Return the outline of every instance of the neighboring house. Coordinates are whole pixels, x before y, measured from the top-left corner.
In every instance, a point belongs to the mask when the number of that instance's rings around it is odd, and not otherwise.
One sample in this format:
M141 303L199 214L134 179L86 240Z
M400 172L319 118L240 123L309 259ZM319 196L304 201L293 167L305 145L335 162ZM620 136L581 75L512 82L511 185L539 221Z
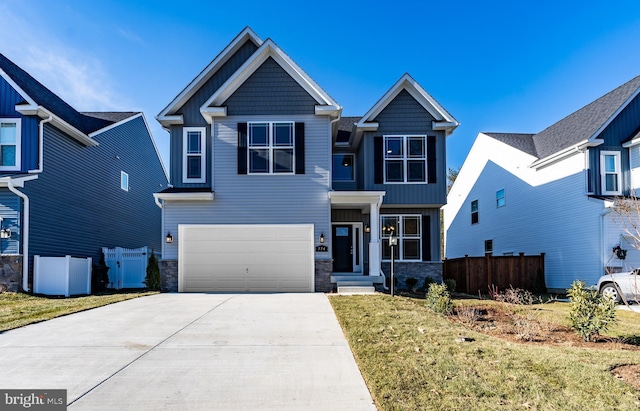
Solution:
M156 118L169 131L171 140L171 188L155 194L162 211L163 231L167 239L163 248L162 275L164 289L183 291L330 291L337 282L380 284L389 271L388 229L393 227L400 237L395 270L399 277L441 276L439 211L446 198L446 138L458 125L457 121L408 75L404 75L363 117L341 118L342 107L270 39L262 40L249 28L245 28Z
M632 248L621 224L615 222L612 204L616 197L629 195L631 190L640 189L640 75L537 134L479 133L448 196L448 203L444 208L446 239L446 257L479 256L489 252L496 256L545 253L545 274L547 287L554 289L567 289L576 278L593 285L603 273L640 266L640 252L630 251L624 260L618 259L612 249L619 244L624 250Z
M102 247L120 246L130 248L152 246L159 250L161 244L160 213L151 194L167 186L168 180L143 114L139 112L116 112L82 113L77 111L0 53L0 229L10 230L10 238L0 238L0 260L4 268L0 275L0 284L15 290L31 291L33 255L91 257L97 262Z

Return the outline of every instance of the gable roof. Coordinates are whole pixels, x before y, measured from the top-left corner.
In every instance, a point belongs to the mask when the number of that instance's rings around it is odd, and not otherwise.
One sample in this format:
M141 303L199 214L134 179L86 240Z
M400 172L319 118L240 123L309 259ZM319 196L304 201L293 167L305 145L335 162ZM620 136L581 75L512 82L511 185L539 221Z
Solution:
M483 132L483 134L509 145L517 149L533 156L538 158L538 156L533 138L536 134L512 133L505 133Z
M433 122L433 130L445 130L445 135L449 136L460 123L449 113L423 88L406 72L361 119L357 124L358 128L369 130L373 130L377 129L377 123L375 123L375 119L397 96L401 91L405 90L426 110L437 120Z
M37 115L42 118L52 117L54 125L84 144L91 147L99 144L88 135L98 131L136 113L80 113L54 93L35 79L29 74L6 57L0 53L0 75L25 99L23 103L16 105L16 110L24 115Z
M258 47L263 44L263 40L259 38L251 28L247 26L211 61L207 67L206 67L155 117L165 127L171 124L182 124L182 117L174 114L230 59L248 40L252 42Z
M328 114L335 118L339 117L342 108L305 72L283 51L271 39L267 39L260 46L238 69L234 74L224 82L199 109L205 119L210 123L211 117L220 116L226 116L226 108L222 105L237 89L271 57L279 65L317 102L316 109L316 115Z

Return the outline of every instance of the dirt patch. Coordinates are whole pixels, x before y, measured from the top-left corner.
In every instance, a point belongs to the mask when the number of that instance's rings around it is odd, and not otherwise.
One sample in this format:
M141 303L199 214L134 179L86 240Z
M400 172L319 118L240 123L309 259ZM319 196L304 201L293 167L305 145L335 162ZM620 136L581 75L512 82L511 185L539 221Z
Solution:
M622 365L614 368L610 371L615 377L620 379L632 386L638 390L640 390L640 365L635 364L631 365Z

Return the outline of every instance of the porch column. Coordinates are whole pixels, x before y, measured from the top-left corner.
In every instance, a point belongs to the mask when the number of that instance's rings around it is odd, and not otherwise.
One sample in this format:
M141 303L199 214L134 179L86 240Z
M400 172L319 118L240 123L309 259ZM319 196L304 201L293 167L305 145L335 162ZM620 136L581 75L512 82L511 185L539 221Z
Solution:
M370 226L371 230L370 232L369 255L369 276L376 276L380 275L380 266L381 261L380 256L380 240L379 236L380 232L379 223L379 203L370 203Z

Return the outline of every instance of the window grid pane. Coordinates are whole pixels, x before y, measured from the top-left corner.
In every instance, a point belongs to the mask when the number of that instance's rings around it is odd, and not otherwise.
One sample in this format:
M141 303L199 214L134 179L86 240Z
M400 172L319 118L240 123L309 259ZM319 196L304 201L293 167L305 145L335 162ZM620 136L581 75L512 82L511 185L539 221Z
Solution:
M13 145L16 144L16 134L17 127L15 123L2 123L0 126L0 144L4 145L9 144Z
M408 182L426 182L425 173L425 168L426 162L423 160L408 160L407 171L408 172L407 179Z
M274 158L274 173L291 173L293 170L293 149L275 149L273 154Z
M403 165L404 167L403 161L390 160L385 162L385 174L387 182L404 182L404 172Z
M249 140L248 145L251 147L255 146L262 147L269 147L269 123L250 123L248 128Z
M425 137L408 137L408 146L409 158L425 158L425 152L424 148L425 144Z
M274 131L274 141L273 145L279 147L293 147L293 123L274 123L273 129Z
M385 158L404 158L403 145L403 137L387 137L385 140Z
M202 152L201 141L201 136L200 132L193 131L189 131L187 134L188 143L187 144L187 154L199 154Z
M251 173L269 173L269 149L249 149L250 161L250 169Z

